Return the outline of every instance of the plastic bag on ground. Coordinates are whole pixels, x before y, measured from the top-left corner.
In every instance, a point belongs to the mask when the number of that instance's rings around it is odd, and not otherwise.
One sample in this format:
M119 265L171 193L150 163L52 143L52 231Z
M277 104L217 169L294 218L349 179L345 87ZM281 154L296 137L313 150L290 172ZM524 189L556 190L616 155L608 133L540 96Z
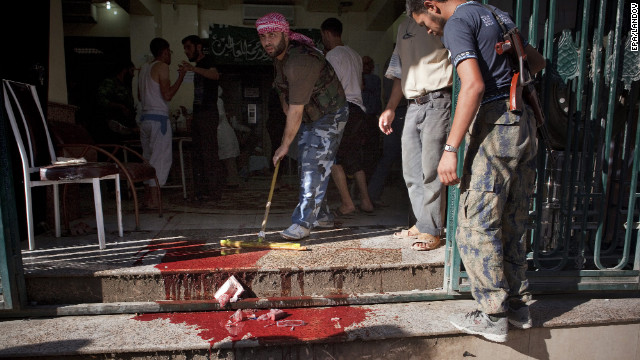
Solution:
M220 307L224 307L230 302L236 302L241 294L244 292L244 289L237 279L232 275L227 280L216 292L213 297L220 303Z

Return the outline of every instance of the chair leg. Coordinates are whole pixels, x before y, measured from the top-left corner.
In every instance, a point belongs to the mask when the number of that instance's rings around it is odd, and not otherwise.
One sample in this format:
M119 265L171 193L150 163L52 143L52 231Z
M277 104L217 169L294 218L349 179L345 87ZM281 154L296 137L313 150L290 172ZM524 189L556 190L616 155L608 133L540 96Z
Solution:
M159 211L159 217L162 217L162 204L161 187L157 186L150 186L148 188L149 190L149 194L147 198L149 206L155 208L157 207Z
M69 218L68 209L66 205L67 194L68 184L65 184L63 188L62 205L62 219L65 231L68 233L70 232L70 222Z
M183 197L186 201L187 197L187 194L185 182L185 171L183 153L183 141L182 139L178 141L179 147L179 154L181 173L181 177L183 193Z
M25 204L26 208L27 222L28 240L29 246L29 250L35 250L35 237L34 224L32 202L32 197L31 188L26 180L25 182L25 198L26 202Z
M59 195L59 185L57 184L53 184L53 188L54 208L54 214L55 230L55 234L56 238L62 237L61 236L60 216Z
M159 209L159 217L163 217L163 204L162 199L161 188L158 181L157 176L155 179L157 191L157 197Z
M131 186L132 190L131 192L133 195L134 209L135 219L136 227L135 225L135 230L140 230L139 211L138 197L134 186Z
M105 234L104 226L104 222L101 197L100 182L100 178L92 178L93 187L94 199L96 215L96 223L98 235L99 245L100 250L106 248Z
M122 213L121 194L120 183L120 179L119 174L116 174L115 181L116 195L117 217L119 233L119 237L123 237L123 232Z

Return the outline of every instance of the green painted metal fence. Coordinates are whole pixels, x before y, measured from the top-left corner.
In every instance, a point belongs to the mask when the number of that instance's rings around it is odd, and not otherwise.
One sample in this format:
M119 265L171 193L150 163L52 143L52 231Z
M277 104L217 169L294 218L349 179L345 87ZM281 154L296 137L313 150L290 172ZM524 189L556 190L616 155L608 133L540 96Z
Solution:
M0 310L16 310L26 306L26 294L18 229L18 223L16 211L16 202L12 177L11 152L8 142L3 139L10 139L8 123L4 117L4 111L0 111ZM4 98L0 94L0 109L4 109Z
M640 258L640 205L638 201L638 177L640 170L640 133L638 107L640 71L640 52L632 50L631 1L558 1L514 0L511 10L518 26L525 30L528 23L528 42L539 49L547 61L547 66L537 84L547 120L539 135L538 167L535 194L531 200L529 232L529 278L534 292L542 292L639 290ZM469 291L468 279L456 248L455 235L459 189L449 188L445 280L444 287L451 293ZM573 27L557 29L559 7L573 6L573 11L562 13L564 24L573 22ZM464 153L459 155L459 175ZM499 7L504 3L484 0Z

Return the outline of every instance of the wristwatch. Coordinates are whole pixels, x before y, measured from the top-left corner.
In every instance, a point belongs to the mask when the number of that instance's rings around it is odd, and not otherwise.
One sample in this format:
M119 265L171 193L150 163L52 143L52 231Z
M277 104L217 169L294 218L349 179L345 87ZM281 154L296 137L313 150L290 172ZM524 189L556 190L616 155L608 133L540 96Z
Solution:
M457 148L452 146L448 144L446 144L444 148L444 151L450 152L457 153L458 149Z

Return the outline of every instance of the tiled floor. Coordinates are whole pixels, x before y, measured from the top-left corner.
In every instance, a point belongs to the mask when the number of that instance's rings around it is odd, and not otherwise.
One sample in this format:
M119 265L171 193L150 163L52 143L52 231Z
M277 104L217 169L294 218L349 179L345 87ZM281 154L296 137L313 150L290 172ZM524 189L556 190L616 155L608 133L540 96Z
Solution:
M23 259L27 273L46 271L132 271L141 271L145 266L154 267L171 257L175 263L176 257L187 262L221 255L220 240L256 241L264 217L271 176L255 176L242 183L240 188L226 191L221 202L202 203L183 199L180 188L163 189L164 217L159 217L157 211L145 210L140 213L141 229L135 230L132 201L123 198L124 238L118 238L114 201L110 202L110 196L105 196L105 226L107 234L107 249L98 250L92 201L80 203L82 217L71 222L73 227L85 222L93 230L84 235L55 238L52 230L36 237L36 251L23 250ZM379 208L372 214L362 212L338 219L334 228L314 230L309 238L300 243L310 251L273 250L258 259L254 265L262 268L348 266L359 266L426 263L443 263L444 247L428 252L417 252L410 249L411 240L393 240L393 233L408 225L409 205L404 184L395 182L388 185L382 199L388 206ZM266 242L283 242L278 232L290 225L290 215L297 202L297 190L292 187L274 192L267 223ZM337 191L331 185L328 191L330 208L339 206ZM296 179L290 176L284 179L284 184L294 184Z

